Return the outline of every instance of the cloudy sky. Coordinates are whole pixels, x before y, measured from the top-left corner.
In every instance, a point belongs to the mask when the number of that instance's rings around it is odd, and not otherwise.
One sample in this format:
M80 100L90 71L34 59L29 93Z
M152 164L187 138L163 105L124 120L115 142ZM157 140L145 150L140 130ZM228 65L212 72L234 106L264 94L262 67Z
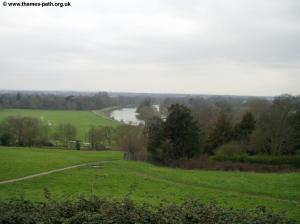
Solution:
M12 7L0 5L0 89L49 90L70 90L150 92L257 95L275 95L283 93L300 94L300 0L150 0L70 0L72 7ZM23 0L5 0L9 2Z

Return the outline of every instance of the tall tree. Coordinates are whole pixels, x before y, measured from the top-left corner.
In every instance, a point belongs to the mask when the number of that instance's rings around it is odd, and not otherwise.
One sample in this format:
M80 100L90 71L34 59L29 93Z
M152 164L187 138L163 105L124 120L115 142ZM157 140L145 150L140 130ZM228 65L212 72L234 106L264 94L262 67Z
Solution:
M208 134L208 137L205 144L205 151L208 153L213 154L217 147L225 143L226 143L230 142L233 138L233 129L230 120L226 114L225 113L221 113L215 125L210 131Z
M164 125L164 145L163 150L165 154L171 159L191 158L200 152L200 129L198 125L194 120L191 114L190 109L183 105L175 104L168 109L168 115L166 121Z
M236 124L234 128L234 139L240 141L244 143L248 143L250 138L251 133L254 131L255 125L255 120L253 114L250 112L246 112L248 113L245 113L240 123Z
M294 98L288 95L283 95L274 99L273 104L266 113L263 114L259 119L257 123L257 127L253 135L251 140L252 146L252 151L255 153L286 154L291 153L294 147L295 142L293 134L293 127L290 121L293 116L295 109L293 104Z
M160 117L160 114L154 106L152 105L151 100L152 99L145 99L145 100L141 102L141 104L137 107L136 112L138 113L137 117L140 119L145 121L146 122L154 117Z
M18 117L8 117L1 123L0 128L0 132L2 144L9 145L21 145L26 146L39 145L43 144L48 143L48 128L40 120L36 118L28 117L16 116Z
M63 123L65 124L59 124L56 129L54 133L54 138L57 140L62 142L64 146L64 147L69 148L70 146L70 141L75 141L76 135L77 132L76 127L71 124L67 123Z
M300 109L298 109L290 120L290 121L292 128L293 132L292 134L294 142L293 152L298 151L300 152Z
M127 160L129 160L146 159L146 138L142 128L137 126L124 125L119 127L118 128L116 132L115 139L116 142L120 148L122 150L125 152L124 157Z
M91 144L92 149L97 150L102 150L107 148L107 146L111 146L112 137L113 133L113 128L111 127L94 127L90 129L88 134L89 136L89 140Z
M162 156L161 146L162 142L164 139L164 129L163 131L164 125L163 120L159 117L153 117L152 119L148 120L145 124L145 129L144 127L145 133L148 139L147 144L147 149L148 151L151 155L153 160L160 160Z

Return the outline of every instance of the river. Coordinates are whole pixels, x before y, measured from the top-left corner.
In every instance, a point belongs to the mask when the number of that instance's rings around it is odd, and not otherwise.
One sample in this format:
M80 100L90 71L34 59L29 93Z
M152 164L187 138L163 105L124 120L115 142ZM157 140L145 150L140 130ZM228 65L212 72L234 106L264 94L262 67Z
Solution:
M136 125L143 124L144 124L144 121L137 118L138 113L136 113L136 107L133 107L129 108L125 108L114 110L111 112L110 117L118 121L123 122L126 124ZM159 105L155 105L153 106L157 109L159 109Z
M137 118L136 108L123 108L121 109L113 110L110 115L110 117L118 121L123 122L126 124L130 124L135 125L144 124L144 121Z

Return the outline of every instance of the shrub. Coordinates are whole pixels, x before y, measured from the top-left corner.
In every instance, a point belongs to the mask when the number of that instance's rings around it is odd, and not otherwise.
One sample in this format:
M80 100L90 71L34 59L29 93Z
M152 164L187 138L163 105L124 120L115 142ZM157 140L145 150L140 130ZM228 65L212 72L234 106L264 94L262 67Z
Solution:
M0 145L7 146L11 143L13 138L11 134L7 133L5 133L1 135L0 138Z
M35 203L23 200L16 201L0 202L0 224L13 224L21 223L25 224L44 223L50 224L52 223L61 224L78 224L113 223L118 224L149 223L161 223L159 224L176 223L188 224L197 223L212 223L217 224L230 223L249 224L247 223L266 224L293 224L295 222L286 218L283 214L274 213L270 210L263 207L259 207L253 210L239 210L227 208L223 208L215 204L205 204L195 201L186 202L180 205L162 205L158 206L142 205L138 205L129 200L117 201L111 201L94 197L86 199L82 198L74 202L67 201L61 202L49 201L45 203Z
M216 157L230 157L238 155L241 155L245 153L245 151L244 146L236 142L232 142L223 145L218 148L216 152Z

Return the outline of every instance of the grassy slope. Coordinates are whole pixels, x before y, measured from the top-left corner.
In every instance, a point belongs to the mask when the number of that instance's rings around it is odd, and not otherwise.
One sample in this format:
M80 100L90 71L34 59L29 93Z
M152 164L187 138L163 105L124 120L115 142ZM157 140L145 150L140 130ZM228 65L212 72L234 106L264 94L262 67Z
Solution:
M67 150L49 149L23 148L14 148L0 147L0 180L12 179L14 178L21 177L41 172L64 167L72 165L96 161L104 160L121 159L121 154L118 152L100 152Z
M49 121L54 126L61 123L70 123L77 127L77 132L78 137L82 140L86 140L86 134L91 126L117 126L118 122L112 120L105 116L105 113L95 113L92 111L78 111L56 110L42 110L20 109L0 109L0 121L4 119L9 116L18 116L16 115L29 116L39 118L43 120L47 125Z
M45 187L52 192L55 198L71 198L83 195L97 194L97 195L110 198L122 198L127 196L139 202L146 202L157 204L162 201L171 202L179 202L185 199L197 199L205 201L216 200L225 206L240 208L251 208L261 205L269 206L277 210L286 210L289 216L300 221L300 173L276 174L265 174L234 172L204 171L191 171L178 169L164 168L141 162L132 162L117 160L112 162L102 163L100 168L84 167L72 170L70 170L12 184L0 185L0 199L22 196L31 199L39 201L44 200L43 193ZM99 153L99 157L103 158L107 156L110 158L120 159L120 154L113 154ZM20 154L21 150L12 150L15 155L21 158L27 153ZM23 149L25 151L35 155L37 150ZM62 153L56 149L54 154L46 157L59 157L56 153ZM32 160L31 166L37 166L37 160ZM69 153L76 153L70 151L66 151L65 157ZM4 159L0 156L1 165ZM2 167L1 169L1 176L4 171ZM81 152L88 154L92 152ZM11 160L11 164L15 163Z

